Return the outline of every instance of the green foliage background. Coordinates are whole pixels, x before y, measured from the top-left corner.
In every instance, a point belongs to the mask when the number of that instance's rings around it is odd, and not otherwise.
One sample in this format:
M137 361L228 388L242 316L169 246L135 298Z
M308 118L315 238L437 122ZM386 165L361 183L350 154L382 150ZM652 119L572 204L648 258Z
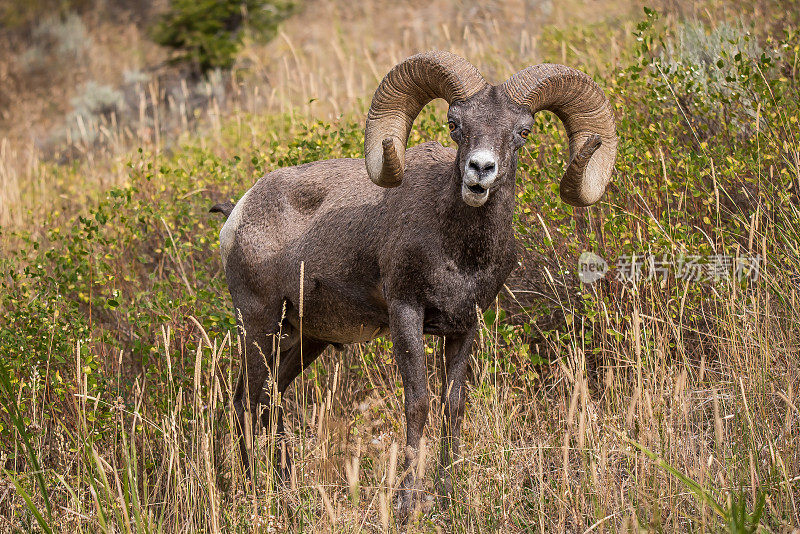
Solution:
M245 31L249 30L256 38L268 40L274 36L279 23L291 13L296 4L290 0L170 0L170 8L153 28L152 35L157 43L177 50L178 54L173 60L189 63L201 72L206 72L212 69L230 67L241 44Z

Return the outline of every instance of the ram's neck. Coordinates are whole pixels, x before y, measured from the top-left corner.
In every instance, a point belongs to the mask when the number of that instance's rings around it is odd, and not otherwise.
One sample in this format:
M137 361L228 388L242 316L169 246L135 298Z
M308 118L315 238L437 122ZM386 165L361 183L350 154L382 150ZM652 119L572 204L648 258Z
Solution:
M450 187L442 191L439 201L440 228L447 238L443 240L448 246L448 252L466 264L474 264L476 267L486 263L491 263L498 253L509 245L509 240L513 240L513 216L515 204L514 185L514 174L503 177L501 186L492 192L484 205L479 207L468 206L463 200L461 194L461 180L458 168L454 165Z

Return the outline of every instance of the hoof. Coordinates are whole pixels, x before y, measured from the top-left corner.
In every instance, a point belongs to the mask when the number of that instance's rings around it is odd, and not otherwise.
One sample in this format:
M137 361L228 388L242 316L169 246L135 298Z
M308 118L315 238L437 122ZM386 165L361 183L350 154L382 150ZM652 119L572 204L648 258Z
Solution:
M411 520L418 514L419 508L416 501L413 496L413 492L409 491L405 491L399 496L398 500L397 521L399 525L404 526L408 525Z

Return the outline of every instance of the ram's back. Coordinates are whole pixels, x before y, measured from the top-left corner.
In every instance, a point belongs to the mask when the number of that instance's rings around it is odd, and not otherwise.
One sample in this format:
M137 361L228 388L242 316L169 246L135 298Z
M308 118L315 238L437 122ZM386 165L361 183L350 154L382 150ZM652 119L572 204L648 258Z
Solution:
M284 251L323 219L340 210L379 202L382 190L371 183L367 177L363 160L353 159L340 159L315 162L293 167L279 169L265 175L241 197L230 214L220 233L220 243L223 260L226 264L232 250L262 260Z

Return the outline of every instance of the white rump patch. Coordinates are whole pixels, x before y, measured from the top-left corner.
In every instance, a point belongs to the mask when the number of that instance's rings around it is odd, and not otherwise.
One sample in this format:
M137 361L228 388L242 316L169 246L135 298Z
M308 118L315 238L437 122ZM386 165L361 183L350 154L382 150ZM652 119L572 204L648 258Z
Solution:
M227 269L227 259L235 240L236 232L241 222L245 202L252 189L251 187L239 200L236 204L230 215L227 219L220 232L220 247L223 265Z

